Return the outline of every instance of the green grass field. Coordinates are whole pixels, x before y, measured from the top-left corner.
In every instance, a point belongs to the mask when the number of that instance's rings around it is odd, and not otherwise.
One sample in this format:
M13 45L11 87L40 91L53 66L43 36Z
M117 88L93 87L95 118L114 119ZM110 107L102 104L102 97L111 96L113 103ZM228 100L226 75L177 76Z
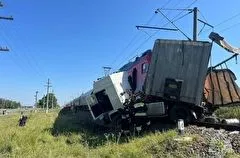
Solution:
M130 137L129 140L122 138L120 142L116 143L116 136L113 132L105 136L106 129L100 128L91 124L86 124L81 121L79 121L75 115L66 115L59 118L57 112L52 112L47 114L43 113L34 113L28 114L29 118L25 127L18 127L17 122L18 124L19 115L0 116L0 157L21 157L23 158L32 157L30 158L39 157L47 158L45 157L64 157L62 158L71 157L87 157L91 158L104 157L108 158L115 157L196 157L189 148L196 142L202 140L197 136L192 136L193 141L187 142L177 142L172 139L178 137L176 132L173 130L163 133L158 132L152 133L147 133L140 137Z
M223 118L227 118L225 119L230 118L235 118L240 119L240 107L238 106L234 106L236 107L224 107L218 109L218 111L217 109L215 113L218 117Z

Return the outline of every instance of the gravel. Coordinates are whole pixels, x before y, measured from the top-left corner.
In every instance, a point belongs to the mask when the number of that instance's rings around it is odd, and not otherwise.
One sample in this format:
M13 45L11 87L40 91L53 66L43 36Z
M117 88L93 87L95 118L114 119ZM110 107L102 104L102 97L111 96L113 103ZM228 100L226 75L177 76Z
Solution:
M221 157L225 157L227 153L231 152L235 152L236 154L240 154L240 135L238 131L232 132L227 131L223 130L216 130L212 128L199 127L195 126L190 126L186 127L185 132L187 134L191 134L196 135L198 139L196 141L191 147L191 153L198 155L200 157L217 157L217 158Z

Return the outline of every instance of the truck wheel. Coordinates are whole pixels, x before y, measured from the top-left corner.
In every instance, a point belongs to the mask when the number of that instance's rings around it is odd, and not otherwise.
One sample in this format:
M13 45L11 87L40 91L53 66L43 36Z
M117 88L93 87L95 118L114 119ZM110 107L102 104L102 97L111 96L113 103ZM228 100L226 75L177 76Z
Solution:
M177 119L183 119L186 124L191 122L192 120L192 116L190 110L184 107L178 106L174 106L174 107L170 109L169 116L171 121L175 123L179 120Z

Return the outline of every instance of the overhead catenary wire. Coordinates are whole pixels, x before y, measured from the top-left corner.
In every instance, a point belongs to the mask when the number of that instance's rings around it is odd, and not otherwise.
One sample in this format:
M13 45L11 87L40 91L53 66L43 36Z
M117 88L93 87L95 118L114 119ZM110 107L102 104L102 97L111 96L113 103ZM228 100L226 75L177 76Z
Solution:
M175 21L178 17L179 16L184 12L187 10L181 10L181 12L177 14L173 19L172 17L172 21ZM196 0L195 0L187 6L186 9L188 9L194 4L198 1ZM168 24L169 24L169 23L168 22Z
M182 1L178 1L173 7L174 8L178 6ZM172 13L169 9L167 13L166 14L168 17L170 13ZM181 10L180 14L177 14L177 16L178 16L185 11ZM164 20L165 18L163 16L160 22ZM163 25L164 28L166 25ZM164 7L160 8L160 9L164 9L162 8ZM155 12L155 14L156 14L156 13Z
M205 21L206 22L208 23L208 21L200 10L198 8L198 13L199 11L200 15Z
M123 50L119 52L113 61L110 65L113 67L114 64L119 58L120 55L121 57L124 52L125 54L125 51L133 45L134 41L136 41L136 40L139 36L140 35L139 32L137 32L126 46L126 47L123 48ZM156 16L154 13L151 18L148 20L146 24L149 24ZM145 32L148 36L150 34L148 34ZM170 1L172 0L168 0Z
M137 38L140 36L139 32L137 32L130 41L123 49L123 50L119 52L115 58L110 65L113 67L114 63L119 59L119 56L122 56L126 51L128 49L135 44L133 44L136 40L137 42ZM154 14L148 21L147 24L148 24L152 21L155 16Z
M140 47L148 41L159 32L159 30L157 31L151 35L140 44L140 46L139 46L134 50L138 50L140 48L142 48ZM170 2L169 0L168 2L161 6L160 8L163 8L167 6ZM123 63L124 63L126 59L125 57L123 61L119 63L117 67L118 67ZM183 1L179 1L173 6L176 7ZM162 21L164 18L161 19L161 20ZM127 60L129 57L128 55ZM168 15L170 13L169 11ZM192 2L191 5L193 4ZM194 0L196 1L198 0ZM155 13L154 15L156 15ZM134 56L136 56L135 54Z
M136 41L136 39L139 35L139 32L137 32L127 45L122 51L120 51L119 55L118 53L116 57L110 65L113 67L116 62L119 58L119 56L123 56L122 55L126 50L130 48L130 46L132 46L134 41ZM150 24L152 21L156 16L156 14L153 14L149 20L147 21L146 25ZM168 0L168 1L164 3L161 7L162 8L167 6L172 0ZM149 34L145 32L145 34L147 34L150 38L150 35Z
M221 33L231 29L239 25L240 25L240 22L236 23L230 26L223 29L219 31Z
M179 16L185 11L187 10L181 10L180 13L179 13L175 16L173 17L171 21L174 22L175 22L181 19L191 13L192 12L189 12L180 17ZM150 36L141 43L134 51L135 52L139 49L154 36L161 30L158 30ZM189 8L198 1L196 0L193 1L193 2L188 5L187 6L186 8L188 9ZM124 63L125 62L127 61L125 60L129 61L129 56L128 57L128 58L124 60L120 63L119 63L117 67L118 67ZM163 27L167 26L170 22L168 22L161 27ZM130 56L130 60L131 59L137 56L135 53L131 58ZM175 7L179 4L181 3L177 3L177 5L175 5Z
M211 30L213 31L218 27L236 18L240 16L240 13L236 13L238 14L234 14L234 15L227 18L217 24L213 26L211 26L212 28L206 30L201 33L206 33ZM237 65L237 58L238 54L235 54L230 57L226 59L220 63L214 66L214 68L218 67L219 65L221 68L223 63L226 67L227 69L227 62L233 58L235 58L236 62ZM238 25L240 25L240 22L236 23L224 28L225 29L222 29L219 31L216 32L222 33L231 29L237 26ZM207 21L201 13L200 11L199 11L202 16L203 17L205 21ZM200 34L202 30L198 33ZM212 65L211 66L212 68Z
M38 63L36 59L35 60L32 56L31 57L29 53L28 54L25 52L29 52L29 50L28 45L22 42L24 41L20 40L17 40L21 42L21 45L24 45L24 48L28 49L26 50L21 51L21 56L16 49L15 47L15 51L10 50L14 53L13 54L17 55L19 59L23 58L23 61L26 61L30 68L40 76L45 77L43 78L47 78L47 77L46 73L42 70ZM1 32L5 35L4 37L5 43L6 41L9 45L10 44L12 43L10 39L12 38L7 38L11 35L13 36L11 37L18 37L19 35L19 33L17 27L16 29L17 25L13 25L15 26L15 29L11 28L11 32L9 32L13 34L6 34L4 31ZM4 23L0 23L2 28L5 28L0 30L6 30L5 29L6 27ZM16 13L15 14L11 12L14 16ZM20 65L19 63L18 65ZM23 56L25 57L22 57Z
M218 27L236 18L240 16L240 13L236 13L238 14L234 14L234 15L227 18L215 25L214 25L214 31L217 27ZM202 32L202 33L206 33L210 31L211 30L213 30L213 29L209 28L211 29L208 29ZM235 23L234 25L236 25ZM232 25L231 27L233 27Z
M1 22L0 25L1 29L2 41L4 41L8 46L9 48L10 46L10 52L7 57L8 57L8 59L12 60L14 66L15 65L16 65L18 69L23 70L21 71L26 73L26 68L25 66L24 68L22 64L21 64L23 60L23 59L27 61L27 65L30 65L28 66L27 67L31 67L32 70L33 68L33 66L25 56L25 58L23 57L24 51L20 54L17 52L16 48L13 48L12 43L11 37L9 37L9 33L8 35L5 30L6 30L6 27L4 27L4 23ZM9 17L0 17L2 19L13 20L13 17L11 16ZM38 75L41 76L41 75L38 71L34 70L33 70L37 76Z
M176 15L173 17L171 21L174 22L175 22L181 19L191 13L193 12L191 11L190 11L187 13L181 16L180 15L186 11L188 9L194 4L198 1L196 0L195 0L187 6L186 9L179 10L181 11ZM162 26L163 27L164 27L168 25L169 24L171 23L169 21ZM163 18L165 18L164 16Z
M185 14L180 17L177 17L185 11L183 9L182 12L181 12L172 18L171 22L175 22L183 18L191 13L191 11ZM151 37L155 36L160 30L158 30L158 31L151 35ZM192 3L186 7L188 8L196 2L198 0L195 0L194 3ZM163 27L167 26L170 22L168 22L161 27Z
M32 56L31 60L29 54L27 55L25 51L22 51L21 54L21 56L16 49L12 47L12 43L10 39L10 34L7 34L3 31L2 32L2 36L4 39L4 40L10 48L13 53L12 52L13 56L15 54L17 58L23 60L21 61L26 61L26 63L28 66L29 67L40 77L42 77L47 78L46 74L41 70L39 66L37 66L37 63L35 59L34 60ZM2 30L6 30L2 28L5 28L4 25L4 24L0 23L1 30ZM27 47L27 45L25 44L23 44L22 40L17 40L21 42L21 44L25 46L26 49ZM17 31L17 30L18 29L14 30ZM18 65L20 65L19 63ZM16 35L15 36L16 38Z
M169 4L172 0L168 0L165 4L163 4L161 8L163 8Z
M192 40L179 28L179 27L175 25L173 21L172 21L163 13L162 12L162 11L158 9L158 13L159 11L173 26L179 31L190 41Z
M139 50L137 49L139 49L147 42L160 31L158 29L157 31L142 42L134 51L135 52ZM187 13L182 16L174 20L173 22L175 22L181 19L191 13ZM133 57L139 56L135 54L136 55L134 55L128 60L135 58ZM122 63L123 65L123 62L124 62L128 59L125 59L124 61L119 64L118 65L119 67ZM168 23L164 25L165 27Z
M208 23L208 20L205 17L202 12L198 9L198 11L200 13L200 16L203 18L203 20L200 19L197 20L204 24L203 25L198 34L198 37L203 31L205 27L207 25L207 26L211 27L212 30L214 29L214 26L211 25ZM203 21L204 20L204 21Z
M214 27L217 27L235 18L239 16L240 16L240 13L238 13L230 17L215 25Z
M16 49L12 47L12 43L11 43L9 38L7 37L10 35L6 35L6 33L2 31L2 35L3 39L6 43L10 49L12 53L10 53L11 55L9 56L13 56L15 55L18 59L19 60L14 60L12 57L13 62L19 66L21 67L19 68L21 68L23 72L25 72L24 67L20 66L21 65L19 62L15 62L20 60L19 59L23 60L21 61L25 60L27 65L29 66L27 67L30 67L34 72L35 73L41 77L45 77L43 78L47 77L33 66L33 65L28 58L23 50L22 54L24 57L24 58L18 53L17 53ZM0 27L3 28L2 24L0 22ZM3 30L2 28L1 30Z

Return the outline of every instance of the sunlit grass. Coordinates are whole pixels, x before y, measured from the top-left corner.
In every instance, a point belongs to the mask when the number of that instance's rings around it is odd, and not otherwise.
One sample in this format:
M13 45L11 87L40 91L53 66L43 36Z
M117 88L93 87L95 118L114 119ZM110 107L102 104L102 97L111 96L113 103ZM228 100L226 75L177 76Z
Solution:
M177 142L173 140L178 136L174 129L164 133L156 132L152 133L148 133L139 137L129 137L128 142L126 138L122 138L120 142L117 142L116 133L109 133L104 135L105 129L89 124L85 124L77 119L76 120L78 114L66 115L58 117L57 112L52 112L47 114L43 113L31 113L25 127L18 127L18 123L19 115L4 116L0 117L0 157L17 157L28 158L40 157L44 158L49 157L61 157L65 158L72 157L87 157L91 158L104 157L195 157L189 151L188 147L192 145L198 137L194 136L194 141L190 142Z
M234 107L224 107L218 109L218 111L217 109L215 113L218 117L223 118L236 118L240 119L240 106L236 106Z

